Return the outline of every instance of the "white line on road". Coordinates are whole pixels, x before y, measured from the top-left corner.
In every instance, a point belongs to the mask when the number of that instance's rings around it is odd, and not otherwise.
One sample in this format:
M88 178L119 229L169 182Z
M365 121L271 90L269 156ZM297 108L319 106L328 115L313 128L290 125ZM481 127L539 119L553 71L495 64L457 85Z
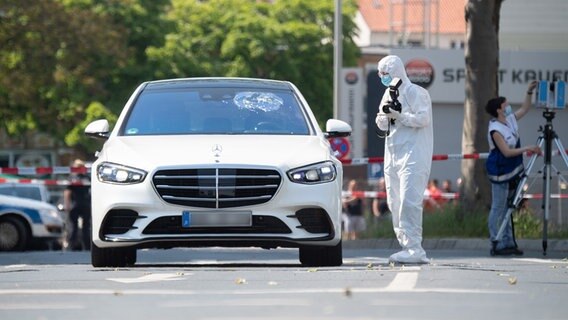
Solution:
M418 272L402 272L396 274L396 275L389 285L383 290L393 292L409 292L414 290L418 279Z
M49 303L51 304L33 303L34 304L28 303L18 303L6 304L0 303L0 310L71 310L84 309L85 307L75 303L71 304Z
M182 280L183 278L182 276L187 274L179 275L181 274L148 274L150 275L145 275L141 277L135 278L108 278L107 280L113 281L121 283L139 283L152 282L163 281Z
M568 264L568 261L566 260L552 260L548 259L532 258L513 258L512 260L527 262L542 263L562 264Z
M359 293L390 293L394 292L425 293L433 292L440 293L462 293L466 294L471 293L476 294L480 293L489 294L517 294L520 292L514 291L484 290L476 289L429 288L415 288L411 289L403 288L398 289L394 288L363 287L361 288L323 288L301 289L267 289L259 290L255 289L247 290L176 290L142 289L111 290L97 289L0 289L0 295L169 295L173 296L210 295L274 295L319 294L345 294L348 289L352 294Z

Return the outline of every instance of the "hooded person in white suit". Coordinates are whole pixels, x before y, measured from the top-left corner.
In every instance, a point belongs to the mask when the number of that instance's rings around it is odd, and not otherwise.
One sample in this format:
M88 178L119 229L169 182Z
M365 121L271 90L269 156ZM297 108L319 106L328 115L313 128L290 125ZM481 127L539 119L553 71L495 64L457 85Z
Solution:
M424 193L430 176L433 148L432 104L429 94L424 88L410 82L401 59L397 56L389 55L380 60L378 64L378 72L382 82L387 88L381 100L376 119L377 126L388 133L385 139L384 170L388 205L391 210L394 231L402 250L390 256L389 261L400 263L429 263L425 250L422 246L422 230ZM399 93L398 100L401 105L400 112L392 108L385 107L391 99L388 86L399 78L402 82L398 88Z

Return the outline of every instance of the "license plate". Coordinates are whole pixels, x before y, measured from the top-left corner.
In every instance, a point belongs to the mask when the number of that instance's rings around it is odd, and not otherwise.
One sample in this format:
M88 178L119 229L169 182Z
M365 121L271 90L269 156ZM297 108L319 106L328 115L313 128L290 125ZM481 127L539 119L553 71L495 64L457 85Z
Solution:
M249 211L231 211L227 212L211 211L182 211L182 227L186 228L197 227L248 227L252 226L252 213Z

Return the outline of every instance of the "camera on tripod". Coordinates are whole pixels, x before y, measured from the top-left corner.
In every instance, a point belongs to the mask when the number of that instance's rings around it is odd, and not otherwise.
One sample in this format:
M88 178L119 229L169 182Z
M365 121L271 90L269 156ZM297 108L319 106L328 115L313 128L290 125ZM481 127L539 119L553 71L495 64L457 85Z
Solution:
M555 81L539 80L536 89L535 102L534 104L536 108L555 109L564 109L566 104L565 99L565 91L566 83L563 81Z
M402 80L398 78L393 78L389 84L388 88L389 90L390 100L386 102L386 104L382 106L382 111L387 114L391 113L391 109L400 113L402 108L401 104L398 100L399 92L398 88L402 85Z

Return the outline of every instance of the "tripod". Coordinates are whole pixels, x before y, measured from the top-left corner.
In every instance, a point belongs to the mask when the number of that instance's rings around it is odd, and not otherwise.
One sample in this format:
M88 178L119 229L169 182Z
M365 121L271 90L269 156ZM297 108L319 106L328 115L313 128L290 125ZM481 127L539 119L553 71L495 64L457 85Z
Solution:
M568 167L568 157L562 144L553 128L552 121L555 116L555 112L547 109L543 113L543 117L547 120L544 128L540 127L539 132L543 132L537 140L537 145L542 149L544 144L544 151L543 184L543 202L542 206L543 212L543 226L542 241L543 255L546 255L548 235L548 225L550 206L550 190L552 166L551 162L552 158L552 142L554 142L567 167ZM491 254L493 255L496 250L497 243L501 239L510 219L512 221L511 216L514 210L519 209L524 193L523 187L527 180L536 160L539 155L535 153L531 157L523 174L515 190L513 198L509 198L507 212L502 222L496 237L492 241L492 245Z

